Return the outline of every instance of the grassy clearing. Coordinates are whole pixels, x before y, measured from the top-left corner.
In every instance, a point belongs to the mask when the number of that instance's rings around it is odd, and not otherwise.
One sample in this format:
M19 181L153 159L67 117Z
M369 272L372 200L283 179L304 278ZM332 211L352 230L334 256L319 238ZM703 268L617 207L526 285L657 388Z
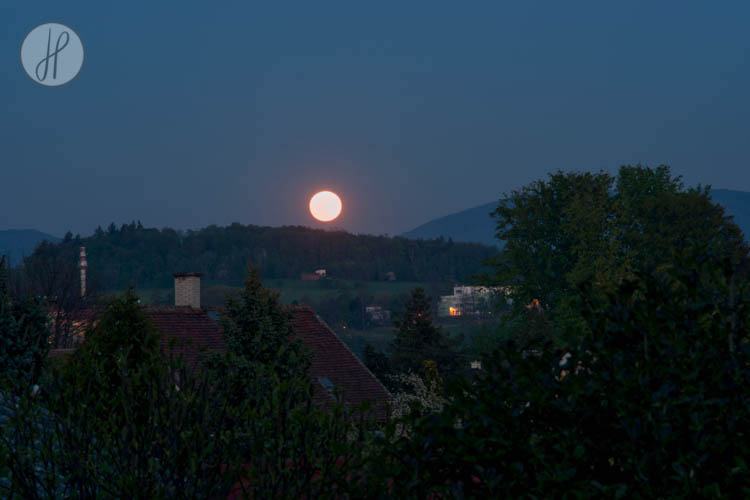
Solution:
M392 327L377 327L362 331L353 329L340 329L336 332L338 336L352 351L358 358L363 359L364 348L367 343L371 344L376 350L385 351L388 345L392 341L395 331Z
M301 303L307 298L317 302L328 296L336 296L342 293L348 293L354 295L361 293L374 296L381 295L390 296L408 293L415 287L424 285L417 282L402 282L340 280L311 281L291 280L268 280L264 283L266 287L280 292L282 301L287 304L297 301Z
M418 286L425 286L421 283L397 281L390 282L384 281L328 280L320 281L308 281L285 279L271 279L264 282L266 287L280 292L282 302L286 304L296 303L304 303L308 301L317 302L326 297L334 297L344 293L355 295L362 293L368 296L391 297L410 293L412 289ZM212 283L203 283L201 300L203 305L214 306L223 304L226 296L239 294L241 287ZM173 304L174 297L172 288L148 288L135 290L143 304Z

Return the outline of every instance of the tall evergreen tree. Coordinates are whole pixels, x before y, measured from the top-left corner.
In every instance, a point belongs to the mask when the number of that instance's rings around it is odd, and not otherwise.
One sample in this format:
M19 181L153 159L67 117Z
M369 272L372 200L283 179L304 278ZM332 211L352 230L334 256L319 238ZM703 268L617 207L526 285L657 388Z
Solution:
M95 324L86 331L86 340L76 351L72 366L79 362L96 360L96 364L106 368L107 372L103 374L107 383L117 383L117 364L119 359L132 368L149 363L160 358L158 341L159 335L144 312L137 296L131 288L124 293L110 300Z
M388 380L387 376L392 372L390 360L386 354L380 351L377 351L370 343L366 343L363 352L363 361L365 365L383 384L388 385Z
M430 298L422 287L416 287L405 305L405 310L397 316L394 325L398 330L393 341L389 347L391 362L394 371L404 373L423 373L425 369L425 361L436 361L438 370L442 373L452 373L459 365L459 347L462 342L462 337L451 338L442 329L434 323Z
M89 327L85 335L86 339L63 369L66 382L72 386L89 387L100 395L95 411L99 417L118 412L124 414L129 405L133 412L128 418L135 418L145 422L148 418L150 396L144 392L151 384L150 380L161 376L166 359L159 350L159 334L145 314L135 293L131 289L109 301L94 325ZM124 384L134 387L133 400L125 401L115 395Z
M274 366L279 372L288 375L306 375L310 360L299 341L293 337L293 330L290 322L291 314L280 302L278 293L264 288L259 271L250 264L244 284L244 288L239 298L231 298L226 302L227 313L223 320L223 330L225 340L231 353L251 363L260 363Z

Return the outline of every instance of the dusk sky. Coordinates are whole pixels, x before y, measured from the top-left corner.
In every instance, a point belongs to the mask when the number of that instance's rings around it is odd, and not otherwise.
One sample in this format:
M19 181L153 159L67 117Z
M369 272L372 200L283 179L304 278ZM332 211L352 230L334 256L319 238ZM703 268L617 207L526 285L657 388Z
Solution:
M750 191L750 2L729 2L277 2L253 5L245 1L197 2L75 2L15 0L0 7L0 229L33 228L60 236L67 230L89 236L97 226L141 220L148 227L199 228L210 224L315 225L306 207L310 196L323 188L337 192L343 200L344 212L332 225L355 232L399 234L433 218L485 203L557 169L611 171L624 163L670 164L686 183ZM80 74L64 87L48 88L33 82L24 72L19 55L21 42L32 28L49 20L66 24L80 35L86 55Z

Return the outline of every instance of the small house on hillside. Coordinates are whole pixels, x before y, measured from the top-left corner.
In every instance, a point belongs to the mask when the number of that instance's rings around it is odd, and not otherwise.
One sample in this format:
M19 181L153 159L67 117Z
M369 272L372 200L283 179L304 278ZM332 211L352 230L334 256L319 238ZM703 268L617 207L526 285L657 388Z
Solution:
M326 269L319 269L312 273L303 273L301 276L301 280L306 281L315 281L320 280L326 278Z

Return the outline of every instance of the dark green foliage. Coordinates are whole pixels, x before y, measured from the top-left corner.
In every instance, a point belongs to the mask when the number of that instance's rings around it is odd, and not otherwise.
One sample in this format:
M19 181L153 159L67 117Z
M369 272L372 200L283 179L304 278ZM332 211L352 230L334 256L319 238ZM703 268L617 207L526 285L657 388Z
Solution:
M484 361L480 377L449 386L450 401L444 412L411 421L412 437L398 440L388 452L399 461L381 461L399 485L408 480L419 488L418 497L431 490L461 497L612 497L665 498L747 496L750 492L747 458L750 448L750 345L746 334L749 316L747 286L739 283L730 259L705 256L658 271L636 273L603 296L584 284L582 293L587 334L572 336L567 351L556 351L549 346L535 351L520 350L513 341Z
M158 349L159 336L148 319L133 290L129 289L121 295L110 299L101 314L97 316L95 324L87 330L84 343L78 348L71 362L67 365L71 373L77 371L79 363L95 363L111 367L111 373L107 373L107 380L115 381L117 376L115 367L121 359L129 366L135 367L154 362L161 354Z
M108 303L86 344L61 371L53 365L43 379L40 391L10 399L0 391L0 417L4 424L0 430L0 496L12 498L226 498L231 491L254 498L289 497L329 497L340 492L361 498L365 493L357 479L370 447L368 434L362 432L366 422L353 420L353 410L332 402L328 410L313 406L308 379L282 373L274 360L252 363L229 352L220 364L221 370L187 370L182 360L168 353L159 354L156 336L130 292Z
M203 272L205 280L231 285L240 285L248 261L253 262L264 277L271 279L299 279L302 273L309 273L324 267L331 277L382 282L390 271L401 281L436 281L465 280L482 269L481 260L494 254L494 249L480 244L447 242L439 240L412 240L396 237L355 235L341 231L325 231L296 226L273 228L235 224L225 227L210 226L197 231L180 232L167 228L161 230L144 227L134 222L117 228L113 223L107 231L97 229L93 236L56 245L78 251L78 246L86 246L91 278L99 281L106 289L123 289L130 285L140 288L164 288L172 286L172 273L183 271ZM26 260L42 258L46 253L38 251Z
M233 482L231 469L225 474L223 470L238 462L233 440L237 433L223 425L232 415L237 419L238 408L214 403L209 396L213 381L186 371L183 362L159 351L158 337L131 291L109 302L99 316L96 325L87 331L86 340L68 363L60 368L53 364L41 382L39 393L20 397L0 443L7 450L18 450L9 454L10 490L4 493L24 498L53 497L203 497L227 492Z
M231 298L227 300L227 313L222 319L223 333L229 352L251 364L273 365L277 369L289 376L305 377L309 366L309 357L304 351L299 340L295 339L290 322L291 313L279 303L279 294L263 287L259 271L254 267L249 265L244 289L239 298Z
M492 262L495 273L486 283L512 286L514 305L512 317L516 317L534 298L539 300L554 328L548 334L558 340L567 328L580 329L584 324L579 313L581 305L577 286L590 282L600 293L634 271L670 264L679 252L693 243L706 248L717 256L739 262L747 253L746 245L738 228L710 198L708 188L684 189L679 179L671 176L669 167L661 166L654 169L640 166L622 166L616 178L604 173L557 173L549 175L549 181L538 181L512 193L507 202L501 202L493 214L497 221L497 237L506 244Z
M0 381L10 384L14 387L25 389L37 382L41 374L49 347L50 332L47 325L48 319L42 300L34 298L22 298L16 299L9 296L8 291L6 262L4 255L0 260Z
M417 287L412 292L411 298L406 302L404 311L397 314L394 325L397 329L394 339L389 348L391 370L397 373L409 373L422 374L424 370L424 362L430 360L436 362L438 370L444 374L451 374L458 368L460 356L456 356L463 340L462 337L452 338L445 334L441 327L434 324L431 304L431 300L426 294L423 288Z
M112 412L125 411L125 406L129 405L132 411L130 417L142 421L146 419L147 401L139 396L145 396L146 387L150 386L150 378L159 378L161 371L162 354L159 350L159 338L157 333L139 304L138 299L131 289L109 301L93 326L87 329L85 342L78 348L72 358L64 367L64 379L72 386L89 386L93 392L99 395L96 401L96 412L100 415L106 415ZM132 385L134 398L127 400L107 397L126 381ZM139 388L136 383L145 383L145 388ZM137 378L131 375L137 373Z
M365 365L381 382L385 384L388 382L387 375L392 374L393 371L390 360L386 354L375 349L371 344L367 343L364 348L363 357L363 361Z
M508 340L513 340L522 349L540 349L549 339L553 326L546 311L534 306L526 307L515 312L515 314L502 317L498 324L486 323L482 325L477 333L472 336L470 349L476 359L486 356L494 350L505 345Z
M241 420L233 428L239 430L235 446L243 458L242 475L244 479L242 493L254 498L271 498L280 494L286 498L306 498L331 497L338 493L355 497L366 495L364 485L358 482L368 455L372 449L372 435L366 431L373 424L363 418L368 408L347 408L340 402L332 403L327 409L313 405L311 384L304 378L282 378L269 367L255 365L246 370L239 364L227 363L244 375L245 382L255 392L246 402L247 410L243 411Z
M88 369L75 384L57 371L49 375L37 398L21 398L12 418L0 437L6 449L23 451L12 453L9 463L11 488L3 493L12 498L60 498L71 497L145 498L225 496L238 476L239 452L235 445L236 432L222 424L230 416L237 418L238 411L208 397L211 385L207 379L191 376L179 362L164 360L131 367L124 357L117 360L117 367L122 376L118 384L104 390L93 381L111 367L105 364L86 365ZM179 372L180 384L176 385L173 378Z

